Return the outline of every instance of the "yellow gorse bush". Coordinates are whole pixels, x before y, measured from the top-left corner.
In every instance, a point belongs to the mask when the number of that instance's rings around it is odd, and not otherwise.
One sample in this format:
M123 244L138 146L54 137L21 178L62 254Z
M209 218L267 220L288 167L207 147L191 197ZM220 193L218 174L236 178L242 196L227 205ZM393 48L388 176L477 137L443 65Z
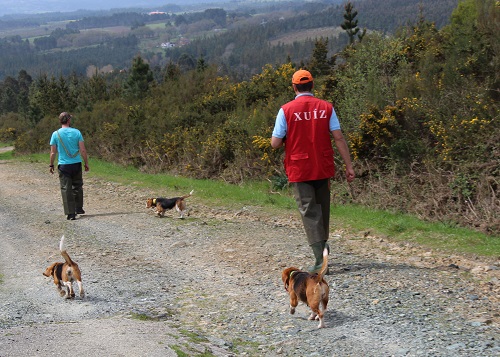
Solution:
M0 141L10 141L15 139L17 130L14 128L10 128L10 127L8 128L0 129Z

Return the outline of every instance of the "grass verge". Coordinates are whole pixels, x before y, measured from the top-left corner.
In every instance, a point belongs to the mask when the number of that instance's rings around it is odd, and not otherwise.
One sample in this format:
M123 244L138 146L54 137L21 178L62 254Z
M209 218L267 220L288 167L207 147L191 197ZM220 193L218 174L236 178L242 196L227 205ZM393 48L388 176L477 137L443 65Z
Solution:
M372 235L380 235L394 241L406 241L452 254L469 254L488 257L500 257L500 236L489 236L473 230L454 226L443 223L432 223L423 221L413 216L403 214L371 209L354 205L345 205L341 206L333 205L331 221L335 226L339 226L354 234L370 231ZM295 203L290 191L283 191L279 194L270 193L270 184L266 182L250 182L240 185L234 185L212 180L200 180L162 174L145 174L132 167L125 167L91 158L89 176L124 184L148 189L154 192L163 193L187 194L193 189L198 200L205 204L233 208L244 206L257 206L260 210L269 215L292 214L297 214ZM8 152L0 154L0 160L11 159L28 162L41 163L48 163L48 154L38 154L21 156L17 157Z
M500 237L489 236L480 232L439 222L427 222L410 215L370 209L365 207L353 206L332 206L331 219L352 232L369 232L376 235L381 235L393 241L404 242L411 242L421 246L439 250L451 254L469 254L488 257L500 257Z

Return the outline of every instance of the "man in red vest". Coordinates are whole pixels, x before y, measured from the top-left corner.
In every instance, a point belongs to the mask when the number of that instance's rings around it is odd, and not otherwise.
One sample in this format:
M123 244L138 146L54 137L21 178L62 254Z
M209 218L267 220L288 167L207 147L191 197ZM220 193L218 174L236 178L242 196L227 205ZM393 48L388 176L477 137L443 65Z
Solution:
M334 139L337 149L345 165L347 182L352 182L355 176L348 147L341 130L337 116L332 105L328 102L314 97L312 93L313 79L311 73L305 70L299 70L292 76L292 85L296 95L295 99L282 106L277 116L271 140L271 144L274 149L284 146L285 150L285 156L284 165L289 182L293 185L294 194L302 219L308 242L312 249L315 257L315 264L307 270L314 273L320 270L323 260L323 249L328 246L330 207L330 179L335 175L334 154L330 133Z

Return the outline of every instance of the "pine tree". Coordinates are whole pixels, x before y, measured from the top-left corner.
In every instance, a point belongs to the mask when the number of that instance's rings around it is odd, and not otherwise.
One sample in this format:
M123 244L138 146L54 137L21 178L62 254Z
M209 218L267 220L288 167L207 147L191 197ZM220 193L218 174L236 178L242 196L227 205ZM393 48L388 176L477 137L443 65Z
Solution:
M325 39L321 38L316 40L312 55L312 59L310 64L311 70L314 76L326 75L330 68L327 57L328 53L328 38Z
M202 54L198 59L196 68L197 72L201 73L205 71L208 66Z
M360 31L357 25L359 20L355 19L358 13L354 8L354 7L350 1L344 6L345 12L343 16L345 21L341 24L341 28L346 31L346 32L349 37L349 43L352 44L354 43L356 34ZM364 37L364 32L363 35Z
M193 58L187 53L183 53L179 58L177 63L181 71L182 72L186 72L195 69L196 65L196 64Z
M181 74L180 67L171 61L166 65L165 72L164 81L171 81L178 80Z
M126 90L129 95L135 98L139 99L144 97L148 91L150 83L153 81L153 74L150 68L149 64L144 61L141 56L137 56L133 61L131 72L126 84Z
M29 89L33 80L31 76L24 70L21 70L18 75L19 90L18 99L18 111L24 115L27 116L28 111L29 107Z

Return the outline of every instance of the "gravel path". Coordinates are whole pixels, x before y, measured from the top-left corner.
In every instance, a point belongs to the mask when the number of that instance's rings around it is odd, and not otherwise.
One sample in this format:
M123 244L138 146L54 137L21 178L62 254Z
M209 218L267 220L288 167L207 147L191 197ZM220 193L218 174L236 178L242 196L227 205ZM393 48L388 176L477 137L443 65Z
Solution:
M293 211L270 217L257 207L242 207L237 210L203 206L199 192L189 199L190 216L181 221L173 211L161 220L145 207L145 197L152 195L174 196L186 193L168 189L164 192L149 192L85 176L85 215L68 222L63 215L57 177L49 174L46 165L0 161L0 356L65 356L72 351L86 356L203 356L500 356L500 264L498 259L482 260L457 256L445 256L410 245L394 244L366 232L347 234L338 227L332 227L329 283L331 288L325 329L316 329L317 323L307 320L308 308L300 304L295 315L288 315L288 298L280 279L281 269L291 265L307 265L312 259L297 213ZM67 251L80 266L87 297L66 300L59 297L51 280L41 275L47 265L61 259L57 244L64 233Z

